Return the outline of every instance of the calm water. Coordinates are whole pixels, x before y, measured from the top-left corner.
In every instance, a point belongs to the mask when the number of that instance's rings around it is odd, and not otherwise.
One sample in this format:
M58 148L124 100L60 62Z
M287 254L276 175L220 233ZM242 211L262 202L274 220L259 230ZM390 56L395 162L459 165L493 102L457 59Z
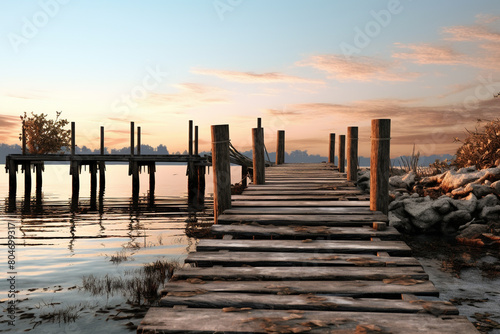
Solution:
M134 318L137 311L120 292L95 296L83 289L82 279L92 274L97 279L116 279L131 280L142 265L159 260L176 260L182 263L187 253L195 250L197 239L186 235L186 228L192 225L188 222L208 223L212 221L212 175L207 175L207 209L194 215L188 212L186 167L182 165L157 166L156 187L156 210L148 210L145 205L139 210L131 209L131 179L128 175L128 165L107 165L105 198L102 213L89 211L90 178L88 172L83 171L80 180L80 209L76 212L70 212L71 182L68 165L46 165L43 182L43 213L29 212L6 213L5 207L6 201L0 202L0 310L0 332L19 333L28 331L34 333L121 333L134 332L133 326L140 322L141 314ZM8 326L9 284L6 279L11 271L15 272L16 308L15 326ZM8 269L8 226L14 227L16 240L14 270ZM0 176L0 196L6 200L8 192L7 173ZM23 188L23 174L18 174L18 208L22 207ZM148 174L141 174L141 197L148 193ZM239 181L240 167L232 167L233 183ZM111 260L118 255L126 260L119 263ZM77 315L76 320L68 319L73 314Z

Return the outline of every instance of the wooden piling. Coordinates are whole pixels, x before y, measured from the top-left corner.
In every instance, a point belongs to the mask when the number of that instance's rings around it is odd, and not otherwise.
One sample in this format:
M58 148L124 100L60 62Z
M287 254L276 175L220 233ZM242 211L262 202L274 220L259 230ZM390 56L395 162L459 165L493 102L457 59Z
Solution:
M141 127L137 127L137 155L141 155Z
M358 159L358 127L348 127L347 132L347 179L351 181L355 182L357 181Z
M252 129L252 136L253 146L252 145L253 152L253 184L265 184L265 168L264 135L264 129L260 127Z
M134 151L135 145L134 140L135 130L135 126L134 122L130 122L130 155L133 156L134 156Z
M188 152L189 156L192 156L193 154L193 121L191 120L189 120L189 126L188 133L189 131L188 146Z
M89 164L90 180L90 210L97 210L97 162L90 162Z
M71 122L71 155L73 156L75 155L76 147L76 141L75 136L76 138L75 127L75 122Z
M138 161L132 160L130 164L131 164L132 185L132 193L133 201L134 203L138 202L140 186L139 169Z
M17 171L18 167L15 161L8 156L7 158L6 165L8 166L9 172L9 211L14 211L16 207L16 203L17 183Z
M31 187L32 183L31 174L31 162L27 162L23 164L23 165L25 180L25 187L24 196L25 206L29 205L31 197Z
M262 128L262 119L261 118L257 118L257 128Z
M70 162L70 173L72 176L72 202L71 207L74 212L78 209L79 191L79 178L80 166L78 161L72 160Z
M23 119L22 126L22 154L25 155L26 153L26 144L27 146L26 135L25 122Z
M197 173L198 178L197 191L197 200L198 208L203 208L205 204L205 194L206 182L205 177L206 167L204 166L198 166Z
M194 139L194 155L198 156L199 154L199 148L198 143L199 141L198 126L195 126Z
M285 131L281 130L278 130L277 135L277 140L276 159L276 165L283 164L284 164L285 160Z
M370 209L374 211L380 211L385 214L388 214L389 194L389 183L390 161L390 148L391 120L389 119L373 119L371 127L371 147L370 170Z
M242 165L241 168L241 175L242 179L241 184L243 188L246 188L247 186L248 168L246 165Z
M329 148L329 157L328 162L332 164L334 164L335 152L335 133L330 133Z
M104 128L102 125L100 128L100 154L103 155L105 154L105 150L104 137Z
M339 145L338 160L338 164L339 172L344 173L345 171L345 135L340 135L339 138Z
M99 192L103 194L104 194L105 188L105 161L99 161L98 165L99 169Z
M36 199L37 203L41 203L42 197L42 184L43 182L42 177L43 167L43 162L39 162L41 163L34 164L36 176Z
M154 205L155 195L155 178L156 166L155 162L152 162L148 164L149 182L149 196L148 201L149 199L149 205L152 206Z
M214 188L214 221L217 223L218 216L224 212L224 210L231 208L231 186L230 165L229 142L229 125L214 125L211 127L212 145L212 159Z

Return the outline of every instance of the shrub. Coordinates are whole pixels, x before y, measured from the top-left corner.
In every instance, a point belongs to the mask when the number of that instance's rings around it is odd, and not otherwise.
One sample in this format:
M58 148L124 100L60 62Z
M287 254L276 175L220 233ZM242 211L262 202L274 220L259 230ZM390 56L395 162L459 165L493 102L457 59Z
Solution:
M459 168L470 166L475 166L479 169L491 167L495 166L500 156L500 119L488 121L479 119L474 131L467 130L467 136L463 142L459 139L455 137L455 141L464 143L457 151L453 164Z

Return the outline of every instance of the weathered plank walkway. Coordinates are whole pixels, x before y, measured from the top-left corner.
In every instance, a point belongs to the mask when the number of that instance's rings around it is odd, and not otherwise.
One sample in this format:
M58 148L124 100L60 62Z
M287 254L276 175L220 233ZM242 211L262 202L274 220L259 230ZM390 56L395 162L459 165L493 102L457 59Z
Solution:
M403 242L398 240L398 232L391 227L374 229L374 222L386 222L386 215L370 211L366 196L346 181L345 176L327 164L290 164L266 169L266 185L252 185L241 195L233 197L232 208L224 212L212 230L217 239L200 240L196 252L189 254L185 262L193 266L175 271L173 278L166 285L160 307L151 308L138 329L138 333L377 333L478 333L471 323L450 303L437 298L439 294L418 261L410 256L410 248Z

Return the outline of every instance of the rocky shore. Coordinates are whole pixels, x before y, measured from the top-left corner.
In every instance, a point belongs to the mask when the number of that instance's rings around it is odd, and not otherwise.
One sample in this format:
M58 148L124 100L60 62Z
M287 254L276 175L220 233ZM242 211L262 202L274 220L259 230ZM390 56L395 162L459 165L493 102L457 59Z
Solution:
M496 167L478 170L473 166L456 170L452 168L442 173L436 175L421 177L412 172L391 176L389 180L391 201L389 205L389 224L405 234L437 233L449 237L454 237L460 242L472 244L500 246L500 167ZM358 180L358 186L362 189L369 191L370 178L370 171L359 171Z

